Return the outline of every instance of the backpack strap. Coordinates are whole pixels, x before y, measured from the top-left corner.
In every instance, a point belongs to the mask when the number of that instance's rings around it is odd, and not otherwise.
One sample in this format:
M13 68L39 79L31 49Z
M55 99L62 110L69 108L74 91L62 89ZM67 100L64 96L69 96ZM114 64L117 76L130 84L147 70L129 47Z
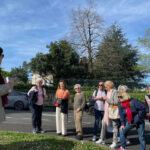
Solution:
M95 98L97 96L98 90L99 89L95 90Z

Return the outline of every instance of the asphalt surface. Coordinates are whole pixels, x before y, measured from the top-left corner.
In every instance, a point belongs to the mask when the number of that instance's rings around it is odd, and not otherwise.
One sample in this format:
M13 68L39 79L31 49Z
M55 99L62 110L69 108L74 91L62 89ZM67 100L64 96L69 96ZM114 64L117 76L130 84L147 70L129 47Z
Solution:
M11 109L6 109L6 121L0 124L0 131L7 131L26 132L30 133L32 132L31 119L31 114L29 110L20 111L16 111ZM55 135L56 135L55 116L55 112L51 110L45 109L43 112L42 125L45 132L44 134ZM84 140L92 142L91 140L93 135L94 116L89 115L86 113L84 113L83 120L83 131L84 137L83 135ZM129 133L128 138L129 139L131 143L128 145L126 147L127 150L140 150L140 147L137 133L136 129L132 129ZM71 110L69 110L68 121L68 128L67 126L68 135L67 137L71 138L75 138L75 131L73 115L73 111ZM146 120L145 137L147 146L146 150L150 150L150 123L147 121ZM112 133L107 133L107 137L106 144L108 146L111 144L112 140ZM99 136L98 134L97 139Z

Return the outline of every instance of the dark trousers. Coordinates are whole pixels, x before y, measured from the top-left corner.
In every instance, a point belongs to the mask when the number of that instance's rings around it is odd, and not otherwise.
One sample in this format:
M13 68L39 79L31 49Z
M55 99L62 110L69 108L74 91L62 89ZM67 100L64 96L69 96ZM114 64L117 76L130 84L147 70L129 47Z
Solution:
M42 119L42 115L43 105L30 105L30 109L32 113L32 127L34 128L38 128L38 130L41 130L41 125L42 125L41 121Z
M104 111L100 111L95 109L95 119L94 130L93 135L95 135L96 136L98 132L99 128L99 123L101 123L104 115Z

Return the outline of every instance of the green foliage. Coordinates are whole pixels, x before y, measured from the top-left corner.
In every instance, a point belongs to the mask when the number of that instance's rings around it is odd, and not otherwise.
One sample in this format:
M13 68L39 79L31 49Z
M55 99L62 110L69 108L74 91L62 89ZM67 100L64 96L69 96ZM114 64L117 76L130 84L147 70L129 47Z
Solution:
M145 36L141 38L139 37L138 39L139 43L143 44L141 45L143 46L149 49L150 49L150 29L149 27L146 31L145 35L143 35Z
M28 73L24 68L20 67L16 68L12 68L10 74L11 77L16 78L16 82L20 82L27 83L28 79Z
M107 148L93 144L94 143L85 142L81 142L74 140L66 138L53 136L45 135L36 135L24 133L6 132L0 132L0 149L3 150L105 150L109 149Z
M6 71L3 71L2 69L2 74L3 78L5 78L10 76L10 72Z
M31 71L34 73L37 73L42 76L46 76L51 73L52 67L51 62L51 58L49 54L47 54L37 53L35 58L32 58L30 63L29 63Z
M52 73L54 77L59 78L69 78L74 76L74 77L78 75L79 56L68 42L64 40L62 40L58 42L51 42L49 46L46 47L49 48L49 54L51 58L50 62L52 66L51 73Z
M144 77L144 73L143 75L142 70L137 69L138 64L137 63L139 59L138 52L137 54L137 49L132 47L131 45L127 43L127 39L125 38L121 28L115 24L113 24L107 31L105 35L103 37L102 41L99 46L99 50L96 55L95 66L95 71L96 77L98 77L102 79L104 78L108 80L112 80L117 84L118 81L120 85L121 84L127 84L128 82L132 82L137 83Z

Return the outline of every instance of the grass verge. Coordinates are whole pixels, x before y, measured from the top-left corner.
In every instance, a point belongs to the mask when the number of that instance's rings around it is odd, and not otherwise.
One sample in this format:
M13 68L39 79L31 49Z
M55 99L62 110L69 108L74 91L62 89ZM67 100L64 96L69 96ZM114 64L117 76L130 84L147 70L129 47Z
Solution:
M60 137L47 135L43 135L41 134L35 135L27 133L6 132L5 132L0 132L0 150L109 150L105 147L101 147L97 145L93 144L89 142L78 141L71 139Z

